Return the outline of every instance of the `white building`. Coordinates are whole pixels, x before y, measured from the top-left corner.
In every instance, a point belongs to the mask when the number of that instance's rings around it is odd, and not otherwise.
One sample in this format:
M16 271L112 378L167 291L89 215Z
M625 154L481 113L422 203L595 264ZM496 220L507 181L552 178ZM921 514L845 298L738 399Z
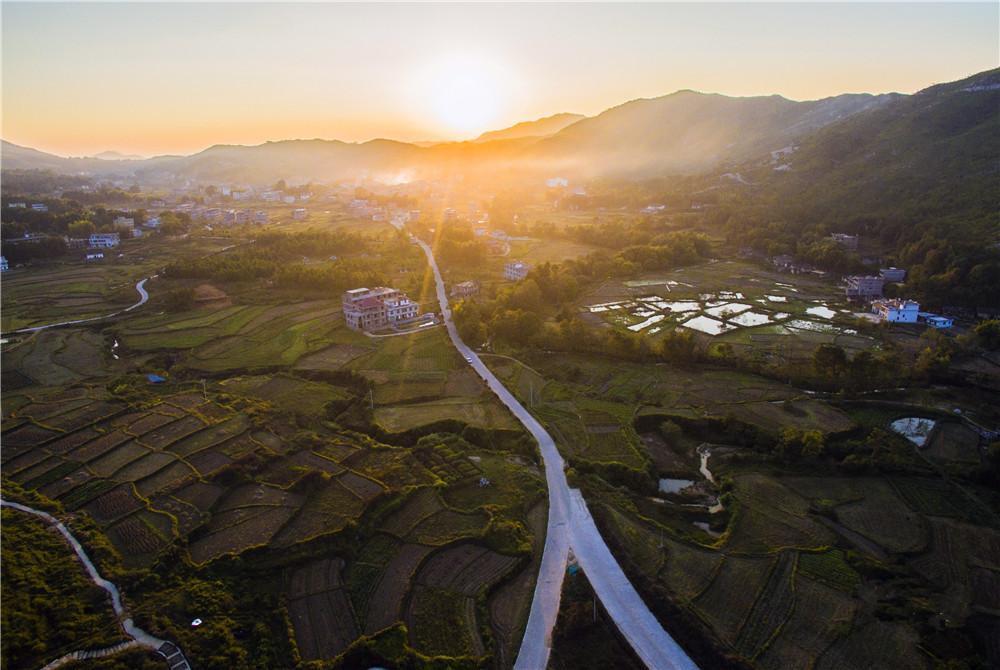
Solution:
M103 260L104 258L103 252L97 252L95 253L90 253L86 254L86 261Z
M130 231L134 229L135 225L135 221L134 217L126 217L120 216L113 219L113 227L118 228L126 229Z
M906 274L906 270L894 267L880 268L880 276L887 282L901 282L905 280Z
M13 203L9 203L8 207L13 208L18 208L23 209L27 208L27 203L23 202L11 202Z
M932 313L924 312L918 312L918 321L924 323L929 327L937 329L947 329L953 327L953 319L949 317L937 315Z
M89 238L89 248L112 248L118 246L120 243L120 237L118 233L92 233Z
M881 321L893 323L915 323L918 321L919 303L908 300L889 299L887 300L877 300L872 303L872 311L879 316Z
M155 216L147 219L143 225L148 228L159 228L161 224L160 218Z
M877 298L882 296L885 279L879 276L868 276L854 275L845 278L845 293L848 298L855 298L864 299Z
M48 206L42 203L35 203L31 205L31 209L35 211L42 212L48 212Z
M342 305L345 321L350 328L358 330L378 330L400 322L404 322L416 317L419 312L419 305L397 289L388 287L378 287L371 289L365 287L346 291L342 297Z
M0 272L7 272L9 269L9 264L7 260L4 256L0 256Z
M515 262L506 263L504 267L504 275L507 280L518 281L525 279L530 270L530 266L527 264L520 261L513 261Z
M308 211L304 208L297 208L292 211L292 216L293 220L302 220L306 219L308 215Z

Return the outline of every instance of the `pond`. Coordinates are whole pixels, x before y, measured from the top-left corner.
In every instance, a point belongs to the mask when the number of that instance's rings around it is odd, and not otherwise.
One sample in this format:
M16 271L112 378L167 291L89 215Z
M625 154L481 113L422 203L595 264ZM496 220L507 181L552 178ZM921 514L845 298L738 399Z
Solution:
M671 494L679 492L695 483L693 480L686 479L664 478L659 479L659 492Z
M738 328L736 327L706 316L698 316L680 324L684 327L688 328L711 335L716 335Z
M665 315L657 314L648 317L646 320L640 323L628 326L629 331L638 332L653 324L657 323L665 318Z
M752 312L745 312L729 319L729 323L747 327L752 327L770 323L771 321L770 317L765 314L756 313L751 311Z
M806 313L815 316L826 319L832 319L836 314L835 310L830 309L824 305L820 305L806 308Z
M926 442L936 423L934 420L920 417L907 417L892 422L890 426L893 431L904 436L916 446L921 447L925 446Z

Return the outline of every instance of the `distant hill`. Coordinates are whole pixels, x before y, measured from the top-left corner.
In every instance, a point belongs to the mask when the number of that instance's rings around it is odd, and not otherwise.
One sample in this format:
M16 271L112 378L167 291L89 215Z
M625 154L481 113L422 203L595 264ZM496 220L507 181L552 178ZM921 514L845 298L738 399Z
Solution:
M132 154L124 154L113 150L109 150L96 154L90 157L105 160L142 160L146 157L140 155Z
M64 158L3 142L3 169L18 168L170 179L174 177L264 184L280 179L315 180L406 174L411 178L435 177L458 171L488 173L492 170L509 169L517 174L545 176L646 178L655 176L707 174L720 167L730 170L778 150L801 148L784 170L793 178L844 152L844 160L858 160L867 143L888 141L874 127L888 122L911 101L917 106L937 97L934 87L915 96L848 94L812 101L793 101L779 96L735 97L684 90L663 97L630 101L592 117L560 114L484 134L470 142L412 144L385 139L356 143L316 139L269 142L254 146L217 145L191 156L162 156L144 160L100 159ZM923 146L962 140L948 135L945 109L935 136L929 127ZM944 108L959 103L941 98ZM820 200L824 194L808 183ZM914 153L921 160L935 158ZM764 166L769 178L773 169Z
M737 168L750 186L729 184L728 204L742 212L729 239L763 248L779 246L799 252L832 231L860 234L866 249L908 270L907 293L936 308L946 304L988 308L1000 304L1000 68L955 82L933 86L828 126L803 137L793 151L781 156L764 155Z
M1000 211L1000 68L953 83L937 85L829 126L802 138L795 151L776 162L769 160L746 170L750 179L768 184L785 197L808 201L812 209L825 212L825 217L842 218L862 213L869 215L914 216L936 212L953 216L963 212L970 216Z
M644 176L659 174L692 174L709 170L721 164L741 161L765 151L779 149L814 130L857 113L884 105L899 96L892 94L874 96L848 94L816 101L796 102L779 96L757 97L732 97L684 90L660 98L635 100L577 122L551 137L537 143L532 149L533 156L592 174L612 174Z
M569 113L561 113L532 121L522 122L504 129L486 132L476 138L473 142L486 142L500 140L531 138L541 138L548 137L585 118L584 115Z

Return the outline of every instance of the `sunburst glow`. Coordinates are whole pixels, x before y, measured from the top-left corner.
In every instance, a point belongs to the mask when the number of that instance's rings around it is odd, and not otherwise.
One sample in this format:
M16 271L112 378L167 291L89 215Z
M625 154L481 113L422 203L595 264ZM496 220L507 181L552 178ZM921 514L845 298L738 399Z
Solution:
M431 63L422 73L420 87L430 113L448 130L466 133L482 132L498 119L506 106L509 94L505 72L497 64L483 57L465 54L459 54Z

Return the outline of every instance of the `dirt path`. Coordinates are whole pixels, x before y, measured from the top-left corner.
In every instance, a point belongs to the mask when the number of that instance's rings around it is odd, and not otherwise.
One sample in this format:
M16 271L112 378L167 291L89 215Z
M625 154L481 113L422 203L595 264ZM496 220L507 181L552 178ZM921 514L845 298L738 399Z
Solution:
M138 645L157 652L166 659L171 670L191 670L190 665L178 647L170 642L156 637L135 626L122 602L120 591L114 583L102 577L81 544L62 522L50 514L18 503L0 499L0 507L6 507L37 516L56 529L71 546L93 582L108 593L111 598L113 610L125 634L132 638L131 642L101 650L82 650L68 654L47 665L46 668L56 667L72 660L109 655Z

